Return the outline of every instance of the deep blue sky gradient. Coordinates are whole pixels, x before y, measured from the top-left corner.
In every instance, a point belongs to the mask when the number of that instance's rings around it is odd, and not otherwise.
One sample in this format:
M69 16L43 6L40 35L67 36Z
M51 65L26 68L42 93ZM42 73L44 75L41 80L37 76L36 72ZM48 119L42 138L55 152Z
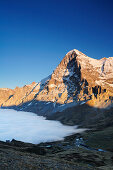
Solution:
M1 0L0 3L0 87L5 87L14 88L17 86L22 86L30 83L34 81L38 82L45 77L52 73L52 72L60 62L63 58L67 52L73 49L77 49L89 56L98 59L102 57L106 57L113 56L113 0Z

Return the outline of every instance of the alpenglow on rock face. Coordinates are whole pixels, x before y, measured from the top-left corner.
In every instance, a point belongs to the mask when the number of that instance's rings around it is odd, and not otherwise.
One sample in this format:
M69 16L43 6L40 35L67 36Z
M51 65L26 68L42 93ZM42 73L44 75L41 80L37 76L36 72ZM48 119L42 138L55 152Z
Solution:
M38 113L49 113L56 109L55 111L62 110L63 106L69 105L74 103L75 104L81 104L84 102L88 102L89 105L96 107L106 107L112 103L113 85L113 57L103 58L99 60L91 58L79 51L74 49L66 54L65 56L58 66L51 75L41 81L42 82L36 83L34 82L21 88L17 87L14 90L10 89L3 89L5 88L0 89L0 106L4 107L11 106L15 107L17 106L23 110L32 111Z

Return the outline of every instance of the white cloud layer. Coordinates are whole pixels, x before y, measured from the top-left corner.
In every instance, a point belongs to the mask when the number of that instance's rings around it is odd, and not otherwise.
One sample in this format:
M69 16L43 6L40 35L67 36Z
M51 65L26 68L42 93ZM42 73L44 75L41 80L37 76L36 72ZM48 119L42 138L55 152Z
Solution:
M36 114L29 112L18 111L6 109L0 109L0 140L3 141L15 139L18 140L25 142L27 142L37 144L42 142L46 142L53 141L61 140L66 136L76 133L80 133L84 131L84 129L77 129L77 126L65 126L61 124L61 123L57 121L53 121L47 120L43 117L41 116L37 116Z

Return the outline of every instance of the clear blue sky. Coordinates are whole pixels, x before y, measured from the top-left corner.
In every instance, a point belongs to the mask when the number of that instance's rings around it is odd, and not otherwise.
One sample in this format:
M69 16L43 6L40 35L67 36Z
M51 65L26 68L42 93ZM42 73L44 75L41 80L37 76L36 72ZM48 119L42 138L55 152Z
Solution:
M5 87L14 88L17 86L22 86L30 83L34 81L38 82L43 78L51 74L67 52L75 48L81 51L90 57L97 58L113 56L113 0L0 0L0 87Z

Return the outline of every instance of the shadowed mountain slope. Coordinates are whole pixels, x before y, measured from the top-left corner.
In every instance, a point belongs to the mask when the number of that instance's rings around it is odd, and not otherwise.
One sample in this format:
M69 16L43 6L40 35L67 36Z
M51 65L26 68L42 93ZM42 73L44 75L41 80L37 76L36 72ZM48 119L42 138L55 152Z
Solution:
M38 83L33 82L33 83L20 88L16 87L14 90L10 89L3 89L5 88L0 89L0 106L3 107L14 108L19 110L30 111L34 112L38 114L47 116L53 113L64 112L68 108L77 107L81 108L84 102L87 109L87 105L92 108L100 108L100 110L107 108L107 109L112 108L113 97L113 57L105 58L98 60L89 57L79 51L74 49L66 54L65 56L58 66L53 72L52 74Z

